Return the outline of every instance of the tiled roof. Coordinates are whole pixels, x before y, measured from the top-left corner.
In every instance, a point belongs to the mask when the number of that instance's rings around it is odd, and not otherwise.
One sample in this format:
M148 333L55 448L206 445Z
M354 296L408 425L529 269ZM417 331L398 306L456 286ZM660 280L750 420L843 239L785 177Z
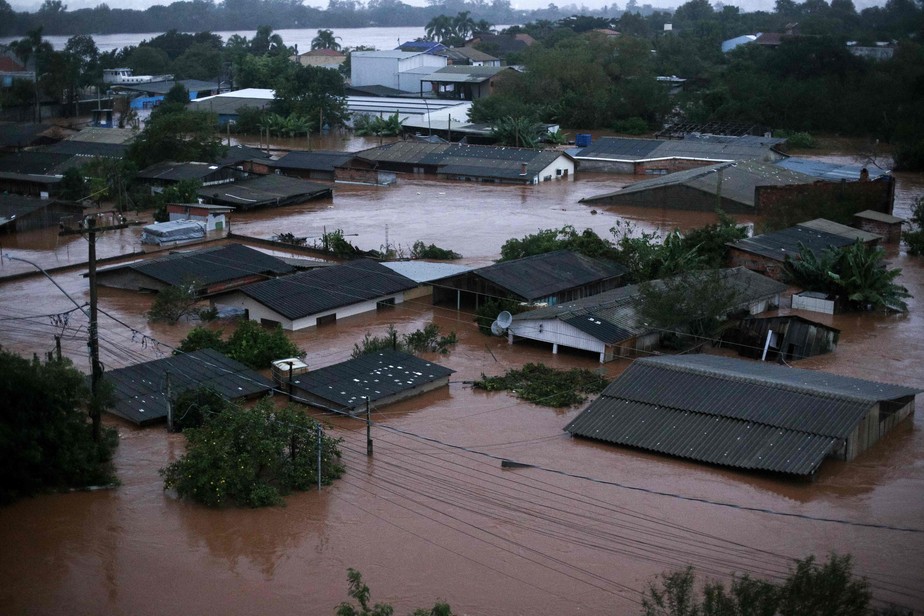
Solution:
M295 268L272 256L241 244L231 244L223 246L213 247L198 250L178 252L159 258L103 269L98 272L99 276L104 277L108 274L130 270L167 284L176 286L194 281L198 287L202 288L219 283L224 283L257 275L277 276L294 272Z
M341 307L392 295L418 286L415 282L389 269L375 261L363 259L336 266L322 268L245 286L238 290L288 319L293 320Z
M725 466L806 475L815 472L826 455L851 433L876 402L914 396L919 390L818 372L710 355L685 355L638 359L575 419L564 428L572 434Z
M621 265L612 262L595 259L570 251L561 250L503 262L474 270L472 273L493 283L528 301L539 300L573 288L604 281L624 275L627 270Z
M166 372L170 374L171 390L174 396L186 390L197 388L211 388L224 397L231 400L260 394L273 389L273 383L258 373L212 349L203 349L198 351L173 356L128 367L106 371L104 379L113 385L113 404L108 411L141 426L167 417L167 402L164 395Z
M415 389L432 382L449 377L454 371L404 352L392 350L387 350L369 354L338 364L299 375L293 381L296 391L305 391L326 401L331 408L349 410L364 408L367 402L371 403Z

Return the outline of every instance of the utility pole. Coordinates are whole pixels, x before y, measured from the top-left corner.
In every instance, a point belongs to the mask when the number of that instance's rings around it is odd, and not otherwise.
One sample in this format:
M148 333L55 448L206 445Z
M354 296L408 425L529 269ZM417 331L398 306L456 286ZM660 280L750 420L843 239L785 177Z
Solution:
M373 442L371 436L371 419L370 406L367 398L366 409L366 421L367 443L367 456L370 457L373 455Z
M94 217L88 217L86 221L89 231L88 235L89 243L89 273L88 277L90 294L89 334L90 338L88 344L90 350L92 374L91 381L91 387L93 398L91 405L92 434L95 441L99 441L101 437L101 412L99 399L102 370L99 359L98 318L98 297L96 277L96 221Z
M172 403L171 401L172 395L170 377L170 373L169 370L165 372L165 397L167 410L168 432L174 432L174 423Z
M321 492L322 480L322 472L321 468L322 458L322 445L323 435L321 423L319 421L317 424L317 479L318 491Z

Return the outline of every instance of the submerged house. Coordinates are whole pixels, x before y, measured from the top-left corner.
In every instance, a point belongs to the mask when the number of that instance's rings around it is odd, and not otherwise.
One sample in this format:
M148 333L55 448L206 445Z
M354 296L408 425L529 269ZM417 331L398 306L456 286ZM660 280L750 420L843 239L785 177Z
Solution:
M0 233L21 232L50 227L57 227L62 224L71 224L81 219L84 212L84 207L75 203L53 200L44 200L12 194L0 193Z
M405 352L394 350L385 350L371 353L334 365L297 375L291 380L293 395L303 402L338 412L352 413L364 410L369 404L377 408L448 385L450 376L454 371Z
M191 285L197 295L206 296L248 284L292 273L296 269L280 259L241 244L230 244L222 246L174 253L153 259L100 269L97 273L97 281L100 286L141 291L160 291L170 286Z
M508 339L512 344L517 338L552 344L552 353L557 353L560 346L597 353L601 363L620 357L630 357L657 349L664 331L648 324L641 315L642 285L632 285L579 299L515 314L507 331ZM770 306L779 305L781 293L787 289L786 285L742 268L720 270L724 286L735 292L736 300L734 311L747 311L750 315L766 311ZM662 281L652 281L651 285L658 285Z
M737 329L727 332L723 339L723 345L736 349L740 355L754 359L793 361L835 351L841 330L794 314L769 317L744 319Z
M741 266L778 280L782 279L785 261L789 259L798 259L803 248L818 255L827 249L841 249L849 246L858 241L871 245L876 245L882 236L822 219L816 219L785 229L738 240L729 244L729 264L736 267Z
M340 319L404 302L405 292L417 288L417 283L370 259L360 259L340 265L321 268L271 280L250 284L213 298L213 303L244 309L248 319L267 325L281 325L283 329L292 331L334 323Z
M175 396L189 389L209 388L229 400L235 400L254 397L268 393L273 390L273 382L252 369L211 349L202 349L105 372L104 379L113 386L112 404L107 411L140 426L166 420L169 402L164 393L168 377L171 391Z
M272 207L279 207L303 203L314 200L330 198L333 190L328 186L300 179L276 175L264 175L250 178L219 186L204 186L197 191L197 195L207 204L232 206L237 210L247 210Z
M502 262L471 270L442 279L434 288L434 303L472 304L477 305L491 299L502 298L530 304L547 304L552 305L596 294L622 286L626 268L614 262L591 258L576 252L561 250Z
M737 469L812 476L827 457L851 460L874 445L881 437L914 412L914 402L918 389L760 362L702 354L639 358L564 429L577 436Z

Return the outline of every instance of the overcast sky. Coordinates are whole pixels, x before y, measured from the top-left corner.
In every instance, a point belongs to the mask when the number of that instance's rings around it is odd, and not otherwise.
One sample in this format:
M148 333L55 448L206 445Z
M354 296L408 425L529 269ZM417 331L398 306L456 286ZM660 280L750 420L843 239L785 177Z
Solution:
M511 0L511 5L518 9L533 9L545 7L551 2L563 8L569 6L585 7L594 9L615 4L622 8L628 0ZM156 4L170 4L170 2L153 2L149 0L63 0L69 10L94 7L104 2L112 8L126 8L143 9ZM729 0L722 4L739 6L743 11L772 10L776 0ZM639 5L650 4L657 8L670 8L682 4L687 0L637 0ZM35 11L42 1L8 0L11 6L18 11ZM884 0L854 0L855 5L859 11L865 7L884 3ZM306 0L305 4L321 8L327 8L328 0ZM425 6L425 0L402 0L406 3L415 6Z

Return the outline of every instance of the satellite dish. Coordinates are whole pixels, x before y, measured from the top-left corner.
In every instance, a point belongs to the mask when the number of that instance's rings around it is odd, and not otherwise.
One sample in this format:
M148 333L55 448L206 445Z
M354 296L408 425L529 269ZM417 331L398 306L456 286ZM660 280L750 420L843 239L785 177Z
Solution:
M494 321L491 325L491 331L493 335L498 336L503 336L505 328L501 327L498 321Z
M505 329L509 328L512 323L512 314L508 311L501 311L497 317L496 322L501 328Z

